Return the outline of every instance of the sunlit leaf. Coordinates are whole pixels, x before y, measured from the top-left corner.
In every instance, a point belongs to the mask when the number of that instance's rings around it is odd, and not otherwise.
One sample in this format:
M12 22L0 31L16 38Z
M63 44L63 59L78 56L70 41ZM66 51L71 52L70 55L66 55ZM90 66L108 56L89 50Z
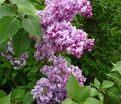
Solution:
M11 5L4 5L0 6L0 18L7 16L9 16L13 17L17 14L16 13L14 9Z
M11 93L8 95L0 98L0 104L10 104L11 99L10 101L11 94Z
M114 65L113 69L110 71L118 71L121 75L121 61L120 61L115 64Z
M109 88L113 86L114 84L114 82L106 80L104 82L103 80L102 87L103 88Z
M25 30L31 34L32 35L36 37L39 37L41 34L40 21L40 19L36 17L28 17L30 18L26 18L22 20L22 24Z
M4 3L6 1L4 0L0 0L0 5Z
M68 82L67 83L66 87L69 97L72 98L73 101L78 102L82 102L86 100L87 98L91 96L90 86L89 88L89 86L81 87L79 83L75 77L74 75L71 75Z
M4 42L5 41L15 35L18 31L20 27L20 21L18 19L9 17L5 17L1 19L0 20L0 43Z

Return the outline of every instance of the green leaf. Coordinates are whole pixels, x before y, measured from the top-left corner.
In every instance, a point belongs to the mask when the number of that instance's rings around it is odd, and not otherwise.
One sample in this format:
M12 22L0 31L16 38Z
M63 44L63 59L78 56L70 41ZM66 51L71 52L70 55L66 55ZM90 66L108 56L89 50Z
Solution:
M75 101L79 100L77 98L79 95L80 97L80 86L77 80L74 75L71 75L66 85L66 87L69 97L73 99Z
M81 102L85 101L89 96L90 98L90 87L87 86L83 87L80 86L78 81L77 80L74 75L71 75L68 82L67 83L66 87L69 97L72 98L73 101L77 102Z
M1 19L0 20L0 43L4 42L5 41L15 35L18 31L20 27L20 21L18 19L9 17L5 17Z
M114 84L114 82L106 80L104 82L103 80L102 87L103 88L109 88L113 86Z
M61 104L77 104L74 102L69 98L65 99Z
M36 14L36 10L33 5L29 2L23 2L19 4L18 7L19 12L20 12L30 15L35 16Z
M23 100L23 104L32 104L33 100L33 98L31 94L32 93L28 91L25 95Z
M12 0L14 4L16 4L18 8L18 10L21 14L22 13L29 15L35 16L36 14L36 10L32 3L27 0Z
M94 98L91 98L91 97L87 99L84 104L102 104L104 103Z
M6 96L7 95L6 92L5 92L2 90L0 90L0 98Z
M114 66L112 70L110 71L118 71L121 75L121 61L117 62L119 63L114 64Z
M104 95L102 93L98 93L98 97L103 103L104 99Z
M0 0L0 5L4 3L6 1L4 0Z
M100 89L101 85L101 83L95 78L94 82L94 86L98 89Z
M31 34L32 35L36 37L40 37L41 33L40 23L40 19L36 17L28 17L30 18L26 18L22 20L22 24L25 30Z
M19 99L23 100L25 93L25 89L19 88L18 88L14 90L12 94L12 98L15 99Z
M18 5L19 3L20 2L24 0L9 0L11 1L15 4Z
M78 95L77 101L79 98L79 102L83 102L84 101L91 96L90 86L83 86L85 87L81 87L80 93L81 93L79 97Z
M9 16L13 17L17 14L16 13L14 9L11 5L4 5L0 6L0 19L6 16Z
M121 90L115 87L113 87L109 90L108 90L107 94L112 98L117 101L120 102L119 96L121 95Z
M98 92L96 88L91 88L91 96L95 96L98 95Z
M34 75L38 72L38 67L34 66L32 67L30 67L30 69L28 73L27 72L27 76L28 78Z
M31 43L31 40L29 39L29 35L26 31L22 30L21 30L12 38L13 48L17 57L21 55L22 53L28 51L26 50L30 47Z
M11 92L10 94L4 97L0 98L0 104L10 104L10 102Z
M115 80L121 82L121 75L118 73L111 73L106 75L109 77L110 77Z

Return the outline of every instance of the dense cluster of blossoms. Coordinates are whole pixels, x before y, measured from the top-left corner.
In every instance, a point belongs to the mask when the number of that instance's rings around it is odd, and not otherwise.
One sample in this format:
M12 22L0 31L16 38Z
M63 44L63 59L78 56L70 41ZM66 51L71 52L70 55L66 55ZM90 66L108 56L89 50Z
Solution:
M42 33L42 37L41 41L37 41L35 47L37 50L35 54L36 59L39 60L43 59L44 58L50 58L50 56L53 56L56 51L67 51L68 53L73 55L79 58L82 56L84 49L86 49L89 51L91 51L93 47L94 43L94 39L88 39L88 34L82 30L80 29L75 28L77 27L72 26L71 21L72 21L74 16L79 13L84 15L87 16L91 16L92 14L92 10L90 4L90 2L86 0L50 0L46 0L46 8L43 10L38 12L38 14L41 18Z
M85 49L90 52L92 49L94 45L94 39L88 39L88 34L82 30L72 26L71 22L72 22L74 17L78 14L88 17L92 16L92 9L89 1L87 0L45 0L46 5L45 9L37 12L37 16L38 15L41 17L42 35L40 40L37 40L35 47L37 50L35 53L35 57L38 61L43 59L45 58L54 63L50 66L46 65L41 69L42 73L46 75L47 76L46 78L42 78L39 80L34 88L31 92L33 96L34 100L35 98L37 102L37 104L58 104L62 101L68 96L66 90L66 84L69 78L70 74L72 74L76 77L79 82L81 86L83 86L85 81L86 80L82 74L82 71L76 66L70 65L69 67L67 62L61 57L56 57L55 54L58 51L64 51L75 56L79 59L82 55Z
M15 52L13 50L12 40L11 40L9 41L8 42L8 46L6 52L2 52L2 56L10 62L14 67L14 69L18 69L22 67L26 64L26 61L28 57L28 53L26 52L25 52L22 54L21 54L19 58L16 58L15 56Z
M68 53L74 55L78 58L80 58L83 53L83 50L86 49L89 51L91 51L94 44L94 39L88 39L87 37L87 33L80 29L76 29L76 27L73 27L70 22L62 21L64 22L55 22L50 26L48 27L46 31L43 35L43 39L42 41L38 41L35 47L37 48L37 50L35 54L36 59L39 60L40 60L46 57L48 58L54 54L55 52L59 50L60 51L66 50Z
M41 21L42 27L46 28L49 25L54 22L60 21L59 22L64 20L68 21L72 21L75 15L77 14L81 14L81 15L89 17L92 16L92 8L90 4L90 1L86 0L45 0L46 6L44 10L38 12L38 15L42 16L41 17Z
M66 50L68 53L73 55L77 57L78 58L80 58L83 53L83 50L86 49L89 51L91 51L93 47L94 43L94 39L88 39L87 37L87 33L80 29L76 29L76 27L73 27L70 22L62 21L64 22L55 22L50 26L48 26L46 31L44 32L42 37L43 39L44 40L40 41L37 42L35 47L37 50L35 54L36 59L39 60L40 60L46 57L49 58L57 51L61 51Z
M55 56L50 60L53 61L53 65L52 66L48 66L46 65L40 70L48 77L46 78L41 78L38 82L37 80L37 84L32 91L33 97L37 100L37 104L57 104L62 101L67 97L66 86L66 84L68 80L71 73L76 77L82 87L83 85L86 80L82 74L82 71L76 66L70 65L69 67L67 61L62 58L63 57L57 57Z

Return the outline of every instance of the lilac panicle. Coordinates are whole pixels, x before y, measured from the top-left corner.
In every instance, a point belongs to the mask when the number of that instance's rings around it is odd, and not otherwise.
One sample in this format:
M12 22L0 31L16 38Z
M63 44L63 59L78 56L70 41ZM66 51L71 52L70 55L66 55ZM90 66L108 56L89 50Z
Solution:
M47 78L41 78L41 79L37 81L37 84L31 92L33 94L33 98L36 98L37 102L37 104L48 104L48 103L52 97L52 87L51 89L52 86Z
M72 65L68 67L68 65L66 64L68 64L66 60L65 60L61 57L56 57L56 56L52 58L51 61L53 61L53 65L51 66L46 65L40 70L47 76L46 80L44 77L44 79L42 78L38 81L37 82L36 86L34 88L31 92L33 96L33 99L34 97L37 101L37 104L58 104L62 101L67 97L66 84L68 80L70 75L72 74L76 77L82 87L84 84L84 83L86 80L82 74L82 71L76 66L72 66Z
M52 56L53 56L56 51L67 51L68 53L73 55L77 57L78 58L80 58L82 55L84 50L87 49L89 51L91 51L94 45L94 39L88 39L88 34L82 30L72 26L70 22L63 21L61 22L54 22L52 25L48 26L42 37L42 41L37 41L36 45L35 46L35 47L37 50L35 54L36 59L39 60L46 58L48 58L48 59Z
M45 2L46 6L44 10L38 11L37 12L37 16L38 14L41 18L42 34L41 41L37 41L35 47L37 50L35 53L35 57L38 61L44 59L44 58L48 58L48 59L56 53L56 51L67 51L67 53L71 54L79 58L82 56L84 50L86 49L90 52L92 49L94 45L94 39L88 39L87 34L87 33L80 29L75 28L77 27L72 26L71 22L76 15L77 14L81 14L81 15L89 17L92 16L92 8L90 4L90 1L86 0L45 0Z
M68 21L72 21L73 19L76 14L80 14L84 16L91 17L92 15L92 8L90 4L90 1L86 0L45 0L45 2L46 6L44 10L40 11L37 12L37 13L41 18L41 23L43 28L44 26L44 28L51 24L51 23L59 21L58 22L65 20Z
M35 53L35 57L38 61L47 58L48 60L53 62L53 65L50 66L46 65L41 69L42 73L46 75L48 77L44 79L42 78L38 81L36 85L32 91L33 98L37 100L37 104L58 104L62 101L67 97L66 84L69 79L69 76L72 74L76 77L80 84L80 86L84 86L84 81L85 83L86 79L82 74L82 71L76 66L70 65L69 67L67 61L65 60L61 57L56 57L55 54L58 51L65 51L69 54L71 54L79 58L81 57L85 49L90 52L92 49L94 45L94 39L88 39L88 34L82 30L72 26L71 22L72 22L74 17L78 14L81 14L82 16L91 17L92 15L92 8L90 4L90 1L86 0L45 0L45 2L46 6L44 10L38 11L37 10L37 15L41 17L42 34L41 38L42 39L37 41L35 47L37 50Z

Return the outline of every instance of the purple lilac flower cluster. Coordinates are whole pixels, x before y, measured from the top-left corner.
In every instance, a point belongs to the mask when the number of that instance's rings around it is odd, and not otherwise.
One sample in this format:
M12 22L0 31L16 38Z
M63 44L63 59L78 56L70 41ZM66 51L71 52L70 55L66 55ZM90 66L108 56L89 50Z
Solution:
M28 57L28 53L26 52L25 52L18 58L15 57L15 52L13 50L12 40L8 41L8 46L7 51L2 53L2 56L9 61L10 61L10 62L14 67L14 69L19 69L25 65L26 63L26 61Z
M33 96L34 100L35 98L37 102L37 104L58 104L62 101L68 96L66 90L66 84L69 78L70 74L72 74L76 77L80 84L80 86L83 86L86 80L82 74L82 71L76 66L70 65L69 67L67 61L65 60L61 57L56 57L55 54L58 51L65 51L79 58L82 56L83 52L85 49L90 52L92 49L94 45L94 39L88 39L87 34L87 33L80 29L78 29L71 24L75 15L78 14L89 17L92 16L92 9L89 1L87 0L45 0L46 6L44 10L36 12L41 17L42 35L41 39L36 42L35 48L38 50L35 52L35 56L38 61L47 58L48 60L53 62L53 65L50 66L46 65L41 69L42 73L46 75L47 76L46 78L42 78L39 80L34 88L31 92Z
M82 72L76 65L76 67L72 65L68 67L68 65L66 64L68 64L66 60L65 60L61 57L56 57L56 56L51 59L53 61L53 65L52 66L48 66L46 65L40 70L44 73L43 74L47 75L47 78L42 78L38 81L37 82L36 86L32 89L31 93L33 94L33 99L34 97L37 101L37 104L57 104L62 101L67 97L66 86L66 84L68 80L71 73L75 75L75 76L78 80L79 81L81 86L83 86L83 85L86 80L82 74Z
M56 21L59 21L60 22L64 20L68 21L72 21L75 15L77 14L81 14L81 15L89 17L92 16L92 8L90 4L90 1L86 0L45 0L46 6L46 8L44 10L40 11L39 10L37 14L41 16L41 21L42 21L41 23L44 28L51 24L52 23Z
M91 51L94 45L94 39L88 39L87 37L87 33L80 29L76 29L76 27L73 27L70 22L62 21L64 22L55 22L51 25L47 27L46 31L44 32L42 37L43 39L42 41L38 41L35 46L35 47L37 50L35 54L36 59L39 60L40 60L46 57L49 58L57 51L62 51L66 50L68 53L73 55L77 57L78 58L80 58L82 56L84 49L88 49L86 50Z
M44 41L45 40L49 40L47 41L51 44L51 48L54 52L53 53L57 51L57 50L61 51L66 50L68 53L73 55L77 57L78 58L80 58L83 53L83 50L86 49L91 51L94 44L92 43L94 43L94 39L88 39L87 37L87 33L80 29L76 29L76 27L73 27L70 22L62 21L64 22L55 22L50 26L47 28L46 32L43 36Z
M71 22L76 14L80 13L86 16L92 16L92 11L91 6L89 1L85 0L46 0L46 8L43 10L38 12L38 14L41 18L42 32L42 38L40 42L40 40L36 42L35 48L38 50L35 52L35 56L37 60L41 60L45 58L49 58L48 59L52 56L53 56L56 51L63 51L63 50L79 58L82 56L84 49L86 49L89 51L91 51L94 45L94 39L88 39L87 37L87 33L80 29L75 28L77 27L72 26Z

